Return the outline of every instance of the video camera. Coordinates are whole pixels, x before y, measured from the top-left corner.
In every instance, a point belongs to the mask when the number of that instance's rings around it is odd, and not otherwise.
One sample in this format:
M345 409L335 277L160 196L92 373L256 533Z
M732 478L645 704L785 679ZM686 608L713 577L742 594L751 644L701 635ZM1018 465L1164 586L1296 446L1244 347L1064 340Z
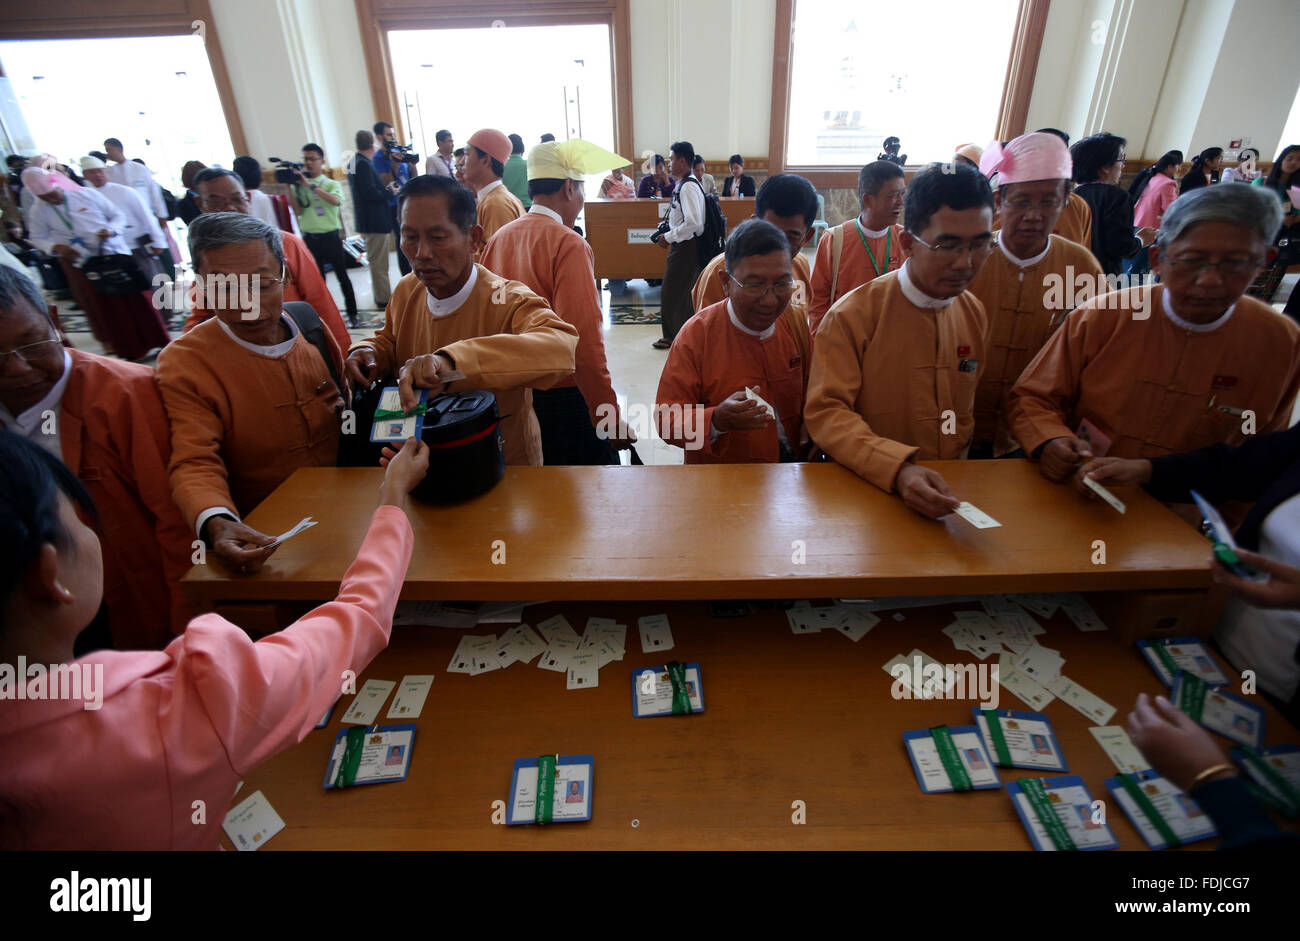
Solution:
M300 162L289 161L270 156L269 161L278 166L274 172L274 179L279 183L291 185L299 182L298 177L295 171L304 171L304 165Z
M392 160L413 165L419 164L420 160L419 155L413 152L410 146L402 145L389 141L385 141L384 146L385 154Z

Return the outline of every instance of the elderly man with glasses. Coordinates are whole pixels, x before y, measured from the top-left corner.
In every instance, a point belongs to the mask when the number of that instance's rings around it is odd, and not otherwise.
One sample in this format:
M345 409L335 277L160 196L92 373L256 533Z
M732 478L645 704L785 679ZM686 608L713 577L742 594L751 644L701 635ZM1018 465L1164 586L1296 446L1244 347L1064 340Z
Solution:
M337 306L325 283L324 278L305 242L294 234L281 231L282 249L290 278L284 288L284 301L303 301L311 305L340 348L346 350L352 341ZM194 186L201 213L231 212L249 214L249 199L242 181L237 174L221 168L211 167L196 174ZM184 327L187 331L214 314L197 303L185 321Z
M161 648L183 629L191 614L178 582L190 566L192 538L172 498L167 470L170 448L168 424L151 368L64 347L39 290L24 274L0 268L0 426L31 440L60 458L84 484L100 510L99 533L104 546L104 601L113 644L120 649Z
M684 324L669 352L657 391L657 422L662 439L684 449L686 464L796 461L806 458L808 447L802 417L808 374L809 329L801 306L792 317L789 312L796 287L788 235L770 221L750 218L734 228L725 250L726 298L701 310Z
M1250 435L1286 429L1300 382L1300 328L1263 302L1243 295L1260 266L1272 259L1271 240L1282 222L1280 201L1251 187L1212 186L1179 197L1166 212L1150 254L1153 271L1163 282L1103 294L1081 303L1028 366L1008 396L1012 432L1049 481L1063 482L1092 457L1140 458L1188 451L1219 443L1237 445Z
M237 572L255 572L273 552L272 539L240 521L300 466L331 466L337 461L342 393L332 377L342 375L342 354L327 330L318 337L328 349L330 361L285 309L286 257L282 245L283 233L254 216L231 212L204 213L189 227L189 246L203 300L214 316L170 344L159 357L157 379L171 424L172 453L170 471L172 492L187 524L225 566Z
M1001 226L997 233L997 246L968 289L984 306L989 322L986 357L976 391L975 428L970 457L1016 456L1018 445L1012 437L1006 415L1006 396L1030 361L1074 306L1074 291L1052 290L1053 285L1089 283L1093 294L1107 291L1102 269L1087 248L1053 232L1067 204L1072 159L1064 142L1054 134L1038 132L1020 136L1003 147L994 141L983 153L981 169L988 177L997 174L996 204Z
M964 458L972 436L975 388L983 365L987 320L983 306L967 289L994 247L992 229L994 198L986 178L968 166L933 164L915 175L905 197L905 230L899 239L908 259L900 266L853 290L830 307L817 333L805 416L812 439L835 460L887 492L896 492L913 511L936 520L947 515L960 503L940 474L915 462Z

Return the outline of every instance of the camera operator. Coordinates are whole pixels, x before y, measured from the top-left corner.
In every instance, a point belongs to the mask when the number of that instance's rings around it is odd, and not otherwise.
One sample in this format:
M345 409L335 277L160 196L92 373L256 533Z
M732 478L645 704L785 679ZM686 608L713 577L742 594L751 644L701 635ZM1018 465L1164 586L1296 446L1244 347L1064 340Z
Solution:
M887 161L903 167L906 164L907 154L898 154L901 147L901 142L899 138L894 136L890 136L885 139L882 144L882 152L877 159Z
M400 248L400 225L397 215L397 192L411 177L411 164L408 160L409 150L397 144L394 127L385 121L375 122L373 132L380 147L372 159L374 168L390 191L389 201L391 222L391 229L395 236L399 272L403 276L411 271L411 266Z
M358 310L352 285L346 269L346 259L342 241L342 223L341 218L342 188L340 183L324 174L324 150L316 143L303 144L301 170L288 164L293 175L293 206L305 242L324 278L326 263L332 267L344 296L349 326L358 327Z
M683 325L694 313L691 293L700 272L699 243L697 239L705 229L705 199L702 185L691 175L695 152L690 142L680 141L671 145L671 172L679 181L671 199L668 217L651 237L653 242L669 252L661 289L661 313L663 337L652 344L655 349L667 349Z

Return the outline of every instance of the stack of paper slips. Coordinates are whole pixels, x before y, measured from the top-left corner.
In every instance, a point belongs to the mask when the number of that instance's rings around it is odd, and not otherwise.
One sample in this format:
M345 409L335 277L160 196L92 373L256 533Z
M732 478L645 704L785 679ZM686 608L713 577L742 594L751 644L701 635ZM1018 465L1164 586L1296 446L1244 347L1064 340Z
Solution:
M796 634L816 633L826 629L836 630L856 643L880 621L880 617L860 606L837 603L824 607L814 607L807 601L799 601L785 612L792 631Z
M448 667L448 672L474 675L511 666L516 663L530 663L538 657L538 668L567 674L567 689L577 689L599 686L598 670L609 663L624 658L627 626L608 618L589 618L584 635L580 636L562 615L556 615L539 623L535 632L527 623L507 629L498 639L496 634L463 636Z

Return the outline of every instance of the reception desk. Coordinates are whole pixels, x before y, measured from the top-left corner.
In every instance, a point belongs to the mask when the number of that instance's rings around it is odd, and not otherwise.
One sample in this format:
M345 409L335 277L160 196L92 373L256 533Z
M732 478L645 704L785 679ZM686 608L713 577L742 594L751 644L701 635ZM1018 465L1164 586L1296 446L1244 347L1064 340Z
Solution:
M662 278L667 253L648 239L669 209L669 199L593 199L586 202L584 212L585 234L594 251L595 276L599 279ZM753 215L755 199L751 197L719 198L721 210L727 222L727 233L737 224Z

